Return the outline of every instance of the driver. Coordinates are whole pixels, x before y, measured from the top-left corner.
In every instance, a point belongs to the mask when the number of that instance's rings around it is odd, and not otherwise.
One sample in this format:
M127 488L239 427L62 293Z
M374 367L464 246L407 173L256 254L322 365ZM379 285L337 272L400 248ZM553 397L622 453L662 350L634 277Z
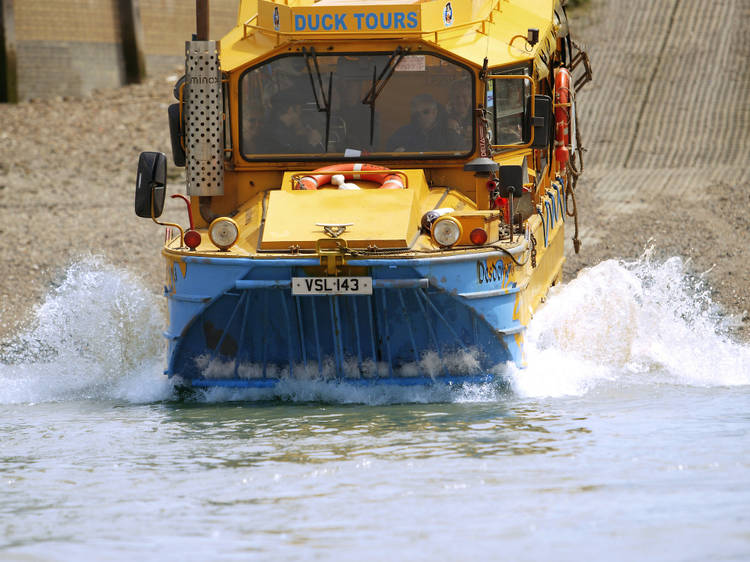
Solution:
M447 111L449 116L448 125L453 132L461 139L464 144L471 143L471 139L473 120L473 101L471 98L471 84L464 82L457 84L447 105Z
M298 93L291 89L279 91L272 99L270 116L263 127L263 131L258 142L262 145L263 153L292 154L304 154L325 152L322 134L317 130L304 123L302 119L302 106Z

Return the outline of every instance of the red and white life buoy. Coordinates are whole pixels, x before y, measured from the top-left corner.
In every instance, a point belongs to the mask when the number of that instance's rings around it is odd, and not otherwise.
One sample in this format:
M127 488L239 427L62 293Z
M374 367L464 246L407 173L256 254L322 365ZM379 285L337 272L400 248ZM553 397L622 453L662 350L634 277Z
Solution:
M569 70L563 67L556 69L555 80L555 119L556 123L555 144L555 158L559 165L564 168L568 162L570 157L570 113L571 95L570 88L571 76Z
M295 189L308 190L315 190L327 184L331 183L332 175L342 173L346 181L353 180L362 180L380 183L380 189L405 189L403 179L400 175L392 173L384 173L380 174L372 173L360 174L361 171L370 172L383 170L390 172L389 169L381 166L363 163L348 163L323 167L315 170L312 175L302 177L296 182Z

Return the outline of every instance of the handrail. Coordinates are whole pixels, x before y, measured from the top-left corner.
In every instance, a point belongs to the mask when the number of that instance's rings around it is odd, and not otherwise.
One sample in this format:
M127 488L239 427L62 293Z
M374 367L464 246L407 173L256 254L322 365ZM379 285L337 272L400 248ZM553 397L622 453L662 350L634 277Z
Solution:
M330 39L335 40L343 36L348 39L353 36L366 35L370 38L375 37L388 37L434 35L434 43L438 43L438 34L477 26L481 24L482 28L479 33L487 36L486 25L495 23L492 15L497 11L497 7L493 5L486 17L476 19L447 27L440 27L429 29L420 29L410 30L406 29L396 30L382 30L374 31L369 29L367 33L352 31L321 32L304 30L300 31L283 31L251 24L252 20L257 20L258 13L243 23L243 39L248 38L247 28L278 37L277 44L280 37L300 36L304 37L321 36L331 36ZM518 48L509 43L509 47Z
M249 36L247 31L248 27L252 28L253 27L251 23L253 21L257 19L258 18L258 14L256 12L256 14L243 23L243 39L245 39Z
M411 30L407 29L393 30L369 30L365 33L360 31L344 31L326 32L302 30L303 31L284 31L272 29L258 25L253 25L249 22L257 18L257 13L254 17L243 23L244 27L279 36L292 36L297 35L308 36L333 35L337 36L366 35L371 38L374 35L385 35L389 36L408 35L419 35L436 34L447 31L453 31L459 29L486 23L488 18L478 19L448 27L435 28L431 29L419 29Z

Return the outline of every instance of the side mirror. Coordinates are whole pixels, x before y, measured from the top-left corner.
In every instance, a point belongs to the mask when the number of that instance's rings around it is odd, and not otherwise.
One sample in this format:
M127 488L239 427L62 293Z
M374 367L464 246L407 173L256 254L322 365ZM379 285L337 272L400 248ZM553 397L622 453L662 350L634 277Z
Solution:
M166 178L167 162L165 153L155 152L142 152L139 157L135 196L135 212L137 216L145 218L159 218L163 211L166 192Z
M186 163L186 155L182 144L184 135L184 129L183 124L180 119L180 104L171 104L168 108L168 115L171 143L172 152L174 164L179 167L184 167Z
M532 128L534 132L534 138L531 147L535 149L544 149L549 145L550 139L550 130L552 111L552 101L550 96L542 95L537 95L534 97L535 107L535 115L531 117L531 97L527 101L525 114L524 131L524 142L529 142Z

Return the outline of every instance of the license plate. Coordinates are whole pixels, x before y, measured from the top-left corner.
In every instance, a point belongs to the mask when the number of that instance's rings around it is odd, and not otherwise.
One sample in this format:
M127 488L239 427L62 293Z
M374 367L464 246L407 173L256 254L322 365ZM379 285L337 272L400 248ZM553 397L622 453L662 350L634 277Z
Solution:
M292 277L292 295L372 295L372 277Z

